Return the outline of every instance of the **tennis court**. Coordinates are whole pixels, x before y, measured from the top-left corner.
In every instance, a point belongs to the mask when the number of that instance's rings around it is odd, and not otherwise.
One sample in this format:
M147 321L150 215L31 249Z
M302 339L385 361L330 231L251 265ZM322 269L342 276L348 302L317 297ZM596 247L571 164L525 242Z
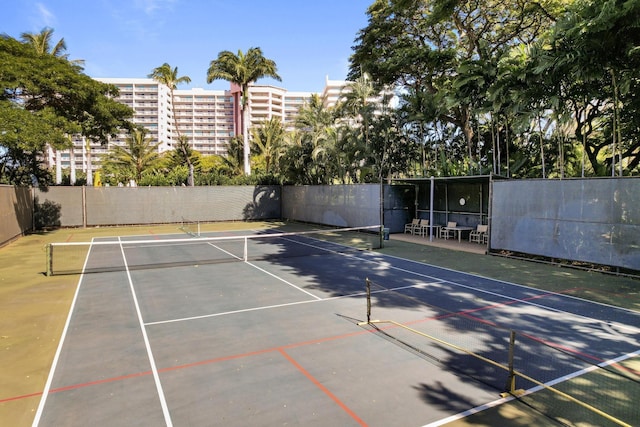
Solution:
M510 373L481 359L495 360L501 365L515 364L515 369L546 384L574 389L587 380L594 387L604 384L595 370L604 369L613 389L624 383L624 392L615 394L615 416L632 426L640 417L632 396L639 396L638 373L621 364L640 353L640 315L628 310L427 265L366 250L372 242L365 233L339 235L326 241L315 234L268 233L245 238L229 232L195 236L172 235L149 237L118 237L101 239L80 251L83 271L58 350L33 425L46 426L75 425L112 426L123 425L300 425L437 426L513 399L503 396ZM620 425L574 404L569 415L576 425L584 420L600 425ZM516 377L516 387L523 392L539 390L538 384ZM63 273L67 261L71 272L78 268L71 254L61 255ZM517 331L517 345L510 347L510 330ZM370 304L369 318L392 323L366 323Z

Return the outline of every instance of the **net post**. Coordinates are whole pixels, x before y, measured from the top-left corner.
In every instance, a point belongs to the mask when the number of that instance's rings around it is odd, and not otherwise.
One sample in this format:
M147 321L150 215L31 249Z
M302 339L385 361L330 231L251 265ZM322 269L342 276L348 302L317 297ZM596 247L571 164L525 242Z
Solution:
M370 280L366 277L366 290L367 310L367 323L371 323L370 319L371 315L371 284Z
M53 271L53 267L52 265L53 261L52 256L52 244L50 243L46 245L46 276L52 276Z
M248 238L246 235L244 238L244 243L243 258L244 262L247 262L248 260Z
M512 395L516 395L515 381L516 377L514 369L514 361L515 347L516 333L513 329L510 332L509 348L508 361L508 377L507 382L505 388L505 392Z

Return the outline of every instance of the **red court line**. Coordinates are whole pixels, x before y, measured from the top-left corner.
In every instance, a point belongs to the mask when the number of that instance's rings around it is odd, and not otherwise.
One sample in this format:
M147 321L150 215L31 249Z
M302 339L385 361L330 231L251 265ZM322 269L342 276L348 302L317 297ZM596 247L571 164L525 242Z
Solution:
M287 353L281 348L279 351L284 357L302 373L317 387L325 393L329 397L342 409L348 414L357 422L362 426L367 426L367 424L361 419L347 406L336 396L332 393L312 375L305 369L294 359Z
M158 369L159 373L167 372L221 362L231 360L249 357L307 345L336 340L371 333L368 331L359 331L351 333L321 338L313 340L289 344L277 347L258 350L251 352L232 355L180 365ZM50 394L69 390L76 389L138 377L152 374L152 370L143 372L83 383L71 385L49 390ZM30 394L0 399L0 403L28 398L42 395L42 391Z
M8 402L11 401L24 399L33 397L40 396L44 393L42 392L38 392L34 393L23 395L0 399L0 403Z
M159 369L158 372L160 373L183 369L215 363L258 355L277 351L282 352L283 350L302 346L352 337L374 332L367 330L361 331L294 343L289 344L282 346L245 353L227 356ZM477 308L418 320L405 323L408 325L460 315L467 315L469 313L506 306L529 300L536 299L558 294L559 293L545 293L525 299L514 300L510 300L504 303L497 303ZM54 393L72 389L76 389L90 386L122 380L138 376L143 376L151 374L151 371L104 379L102 380L66 386L56 389L51 389L48 393ZM42 391L31 394L0 399L0 403L9 401L16 400L42 395ZM382 329L387 329L396 327L398 326L390 326ZM491 324L491 323L478 318L478 320ZM603 361L594 357L592 359Z

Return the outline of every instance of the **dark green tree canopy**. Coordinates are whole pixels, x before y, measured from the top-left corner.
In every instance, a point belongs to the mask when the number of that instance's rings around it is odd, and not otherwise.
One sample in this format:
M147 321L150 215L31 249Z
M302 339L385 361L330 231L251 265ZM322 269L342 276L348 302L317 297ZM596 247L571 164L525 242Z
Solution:
M421 170L426 171L434 167L424 163L445 153L449 161L466 163L466 173L486 170L489 162L494 173L518 171L518 176L533 176L541 170L545 178L545 164L553 163L553 175L563 176L570 169L593 175L611 174L615 165L619 174L630 174L637 170L640 159L637 143L639 130L638 88L640 0L544 0L533 2L525 0L376 0L368 9L368 25L357 33L348 79L354 80L365 73L369 74L377 86L393 85L400 95L402 111L415 141L424 144ZM462 140L467 150L456 150ZM531 150L533 141L539 145L537 150Z
M32 43L22 42L3 34L0 39L0 148L2 152L2 181L18 183L9 170L28 170L43 183L48 180L40 163L47 143L55 149L67 148L71 143L67 135L80 134L91 140L106 143L109 136L115 136L119 129L131 127L128 120L133 114L132 109L112 99L118 94L117 88L94 80L82 73L82 68L77 64L68 61L65 56L57 56L53 53L39 52ZM19 183L25 183L23 178Z

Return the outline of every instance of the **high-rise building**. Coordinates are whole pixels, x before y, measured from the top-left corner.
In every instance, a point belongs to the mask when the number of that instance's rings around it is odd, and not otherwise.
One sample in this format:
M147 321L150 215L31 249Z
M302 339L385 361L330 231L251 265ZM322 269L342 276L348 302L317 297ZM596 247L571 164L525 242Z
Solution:
M148 78L97 78L96 80L116 86L120 92L116 100L132 108L134 112L132 122L145 127L161 153L174 149L180 135L186 136L192 148L204 155L225 155L228 141L242 132L239 88L232 84L229 90L211 90L200 88L184 90L174 89L172 105L171 93L168 87ZM250 86L249 127L274 118L280 119L287 131L293 129L298 110L311 98L314 92L291 92L276 86L254 84ZM122 133L111 139L105 146L78 136L73 139L73 149L60 151L49 150L47 159L50 165L56 169L56 182L61 182L61 170L68 169L73 183L76 171L98 170L100 166L100 159L115 145L123 146L128 134ZM347 85L346 81L329 80L327 76L325 90L319 96L325 96L328 108L336 104L343 88Z

